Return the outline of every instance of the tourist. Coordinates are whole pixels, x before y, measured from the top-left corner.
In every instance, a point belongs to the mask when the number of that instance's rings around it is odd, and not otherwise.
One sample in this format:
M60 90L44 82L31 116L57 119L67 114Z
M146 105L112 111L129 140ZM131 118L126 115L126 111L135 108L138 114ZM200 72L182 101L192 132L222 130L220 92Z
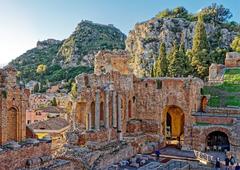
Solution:
M160 155L160 151L158 150L156 150L155 153L157 157L157 160L159 160Z
M232 170L235 163L236 163L235 159L233 155L231 155L230 160L231 168Z
M225 169L228 170L229 170L229 166L230 160L226 155L225 162Z
M218 157L216 160L215 168L216 170L220 170L220 159Z
M238 162L235 168L235 170L240 170L240 164Z

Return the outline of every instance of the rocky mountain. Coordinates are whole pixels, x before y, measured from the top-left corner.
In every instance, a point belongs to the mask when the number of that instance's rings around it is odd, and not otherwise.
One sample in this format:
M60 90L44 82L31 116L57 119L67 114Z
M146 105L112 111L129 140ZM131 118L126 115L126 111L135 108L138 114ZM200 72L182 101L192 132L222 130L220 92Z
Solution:
M70 67L79 65L86 66L93 66L93 61L94 55L100 50L106 49L110 50L117 49L125 49L125 41L126 37L120 30L116 28L112 25L95 24L90 21L84 21L79 23L74 32L65 40L64 40L63 44L58 52L58 58L60 62L63 67Z
M151 70L155 61L156 57L158 57L159 49L161 42L165 42L167 50L168 52L176 39L179 45L182 40L185 45L185 49L191 49L195 25L196 25L196 21L191 21L184 18L159 18L155 17L147 21L136 24L133 30L131 30L127 38L126 43L126 48L131 55L131 59L130 64L134 71L136 75L140 76L148 76L151 74ZM220 48L229 49L231 43L233 39L239 32L235 31L229 26L223 25L219 25L212 23L205 23L205 26L209 42L211 49Z
M8 64L15 67L19 71L19 75L22 81L25 83L29 82L31 80L36 80L42 82L43 84L60 82L58 81L73 79L74 77L82 72L91 72L94 58L94 54L103 49L111 50L116 49L124 49L126 36L118 29L111 25L107 25L97 24L90 21L81 21L77 26L74 32L66 39L62 41L51 39L46 40L37 42L37 46L18 57ZM48 66L44 73L40 74L36 72L37 68L41 64Z

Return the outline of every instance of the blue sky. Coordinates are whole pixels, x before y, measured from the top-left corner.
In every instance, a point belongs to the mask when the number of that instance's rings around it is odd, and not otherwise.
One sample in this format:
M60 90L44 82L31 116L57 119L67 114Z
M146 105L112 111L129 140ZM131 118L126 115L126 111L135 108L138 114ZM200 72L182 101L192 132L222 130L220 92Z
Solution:
M52 38L61 40L68 37L72 32L78 23L82 20L90 20L94 22L105 24L112 24L114 25L126 34L133 28L135 23L144 21L151 18L160 11L166 8L173 8L179 6L183 6L191 12L194 13L204 7L209 5L214 2L220 4L221 4L230 9L233 14L233 20L240 22L239 0L214 0L216 1L208 0L0 0L0 65L5 64L17 57L29 49L33 48L38 40L43 40L48 38Z

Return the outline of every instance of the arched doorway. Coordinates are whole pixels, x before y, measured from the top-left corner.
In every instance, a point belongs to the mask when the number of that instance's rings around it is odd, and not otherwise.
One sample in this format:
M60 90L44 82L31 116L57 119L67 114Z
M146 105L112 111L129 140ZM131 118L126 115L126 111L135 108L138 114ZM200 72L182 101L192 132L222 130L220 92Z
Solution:
M95 127L95 102L92 102L91 105L91 118L90 122L91 120L91 125L90 129L94 129Z
M17 138L17 130L18 132L17 123L17 112L16 108L10 108L7 113L7 139L8 141L15 140L16 142Z
M206 108L207 108L208 101L206 96L204 96L203 98L202 96L201 105L201 110L202 112L206 112Z
M166 123L166 138L170 139L171 137L171 129L172 131L171 127L172 121L171 116L168 112L167 114Z
M87 103L85 102L78 102L76 107L76 111L77 115L76 114L77 122L83 125L85 125L85 119L86 121L85 115L86 117L85 113L86 115L86 107Z
M230 150L230 146L228 136L223 132L219 131L216 131L209 133L206 139L207 146L209 150L218 151L227 151L225 150L229 151Z
M162 114L163 119L162 120L162 124L163 134L164 134L168 144L180 145L182 143L180 142L184 140L184 114L183 110L179 107L174 105L170 106L167 106L163 111L163 116Z

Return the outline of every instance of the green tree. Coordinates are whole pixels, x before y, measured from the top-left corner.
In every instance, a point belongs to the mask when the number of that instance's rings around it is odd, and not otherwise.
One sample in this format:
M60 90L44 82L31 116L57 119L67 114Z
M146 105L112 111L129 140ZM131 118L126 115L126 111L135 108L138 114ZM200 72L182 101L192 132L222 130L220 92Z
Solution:
M209 49L208 39L207 41L207 36L203 19L203 16L199 14L198 19L195 29L193 40L193 44L190 56L191 60L191 64L195 71L196 71L196 75L202 78L204 78L208 73L208 67L211 62L211 58L210 60L208 53Z
M193 42L193 46L192 48L193 52L197 52L202 50L203 49L209 50L207 49L209 49L209 45L208 43L206 31L204 22L203 17L202 15L199 15L198 18L197 24L196 24L194 32Z
M184 73L184 63L183 58L180 57L182 57L179 52L179 49L177 45L176 41L175 41L170 53L169 57L168 74L169 76L174 77L178 77L183 75Z
M234 51L239 52L240 52L240 36L236 36L231 44L231 47Z
M214 24L219 24L227 22L232 16L232 14L229 9L226 8L222 5L218 5L215 3L213 3L213 4L205 8L204 8L200 11L200 15L203 15L204 19L206 22L210 22Z
M184 41L182 40L179 48L179 52L178 52L181 59L183 68L182 69L182 74L183 76L187 76L191 73L192 69L190 63L190 61L187 55L185 50Z
M57 102L55 96L51 102L52 106L57 106Z
M161 43L159 51L159 56L156 61L154 65L153 73L154 77L162 77L166 76L167 72L168 63L167 60L166 48L165 43Z

